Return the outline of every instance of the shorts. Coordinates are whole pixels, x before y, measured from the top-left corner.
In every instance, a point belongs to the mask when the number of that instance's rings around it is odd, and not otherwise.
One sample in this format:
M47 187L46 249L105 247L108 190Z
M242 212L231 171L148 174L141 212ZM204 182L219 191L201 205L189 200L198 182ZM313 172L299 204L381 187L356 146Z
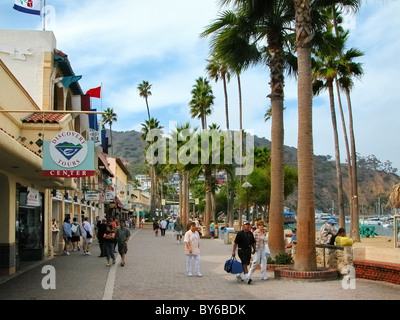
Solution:
M182 235L183 234L182 231L175 231L175 236Z
M120 255L125 254L126 254L128 250L127 243L125 242L121 244L118 244L118 252Z
M79 242L80 240L80 236L72 236L71 241L71 242L75 243L73 242Z
M239 247L238 251L238 255L243 265L249 265L251 260L251 248L245 249L240 249Z
M88 243L92 243L92 239L94 238L90 238L82 237L83 242Z

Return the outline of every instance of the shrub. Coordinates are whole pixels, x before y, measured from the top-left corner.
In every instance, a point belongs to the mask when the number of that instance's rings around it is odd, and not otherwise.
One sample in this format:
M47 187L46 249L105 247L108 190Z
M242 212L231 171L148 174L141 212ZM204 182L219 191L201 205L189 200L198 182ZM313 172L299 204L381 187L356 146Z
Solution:
M292 256L287 253L282 253L275 256L275 260L270 257L268 257L267 262L269 264L284 265L293 264Z

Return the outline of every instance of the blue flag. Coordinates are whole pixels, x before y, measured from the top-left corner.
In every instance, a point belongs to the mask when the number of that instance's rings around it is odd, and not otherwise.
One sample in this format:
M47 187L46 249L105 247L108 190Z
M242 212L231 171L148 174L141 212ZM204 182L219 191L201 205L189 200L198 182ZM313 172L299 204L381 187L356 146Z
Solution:
M13 8L18 11L25 13L37 15L41 15L42 1L43 0L15 0L14 6Z

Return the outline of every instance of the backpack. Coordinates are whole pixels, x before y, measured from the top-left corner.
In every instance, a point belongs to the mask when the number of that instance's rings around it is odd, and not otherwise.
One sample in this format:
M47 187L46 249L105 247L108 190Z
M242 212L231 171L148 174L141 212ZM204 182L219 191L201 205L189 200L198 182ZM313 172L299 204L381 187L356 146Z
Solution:
M71 225L71 230L73 234L76 234L79 226L74 224Z

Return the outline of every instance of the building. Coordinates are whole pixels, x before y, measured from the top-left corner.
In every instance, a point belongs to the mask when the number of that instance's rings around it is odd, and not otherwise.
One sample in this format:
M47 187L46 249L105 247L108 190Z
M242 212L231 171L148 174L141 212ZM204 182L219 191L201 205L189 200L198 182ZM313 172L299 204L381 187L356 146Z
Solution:
M45 144L61 132L74 131L89 142L89 116L81 111L90 112L90 97L84 94L78 82L81 76L75 75L67 55L58 50L54 34L49 31L0 30L0 169L0 222L0 274L12 274L16 272L23 261L40 260L61 251L64 244L61 234L61 225L65 217L77 217L79 222L86 216L93 222L96 216L104 213L106 181L113 174L104 163L103 146L96 146L93 158L93 175L72 177L53 174L49 176L44 174L43 166L47 159ZM98 197L92 194L92 198L88 200L86 191L99 191ZM58 224L58 231L53 231L53 221Z

